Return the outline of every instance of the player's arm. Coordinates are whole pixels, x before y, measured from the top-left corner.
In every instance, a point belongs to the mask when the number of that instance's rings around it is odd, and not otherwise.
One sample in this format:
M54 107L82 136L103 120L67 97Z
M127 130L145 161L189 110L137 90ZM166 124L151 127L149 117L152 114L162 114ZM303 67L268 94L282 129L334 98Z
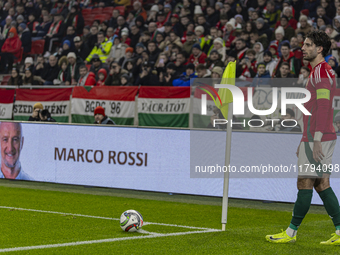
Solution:
M323 70L319 69L319 73L316 76L315 82L316 94L317 105L316 114L316 125L314 137L313 157L318 163L325 156L322 152L321 140L327 124L327 119L329 114L330 104L331 104L330 99L330 91L332 84L332 78L331 80L332 75L327 70L323 69Z

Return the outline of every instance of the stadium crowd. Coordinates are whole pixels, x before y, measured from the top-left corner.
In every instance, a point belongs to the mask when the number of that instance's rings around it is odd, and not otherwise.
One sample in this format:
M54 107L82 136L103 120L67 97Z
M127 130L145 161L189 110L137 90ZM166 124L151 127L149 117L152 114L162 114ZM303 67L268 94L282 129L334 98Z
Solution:
M0 73L12 75L7 85L65 85L92 86L133 85L190 86L190 78L221 78L224 69L228 62L237 60L237 77L243 80L252 80L251 86L271 85L284 87L285 83L273 82L273 78L298 78L294 86L305 86L311 69L308 62L302 59L301 47L306 34L313 30L324 30L332 40L332 47L326 59L338 76L340 72L339 62L340 34L340 5L339 0L216 0L154 0L142 2L125 0L58 0L54 3L50 0L0 0L0 49ZM44 43L40 47L40 55L32 55L33 46L42 39ZM100 14L92 16L93 12Z

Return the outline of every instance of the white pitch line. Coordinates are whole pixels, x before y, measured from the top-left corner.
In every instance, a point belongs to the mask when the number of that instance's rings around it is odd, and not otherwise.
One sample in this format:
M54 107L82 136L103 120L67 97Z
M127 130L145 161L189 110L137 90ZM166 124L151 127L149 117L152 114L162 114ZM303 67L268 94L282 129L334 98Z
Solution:
M20 247L10 248L0 249L0 253L7 252L19 251L40 249L53 248L63 247L76 246L90 244L107 243L112 242L129 240L144 239L148 239L160 237L179 236L183 235L196 234L214 232L221 232L221 230L213 229L210 230L181 232L177 233L162 234L143 236L124 237L118 238L102 239L98 240L84 241L66 243L54 244L31 246Z
M18 210L35 212L46 213L63 215L74 216L82 217L99 219L110 220L120 220L117 218L112 218L108 217L96 216L80 214L66 213L62 212L50 211L33 209L21 208L4 206L0 206L0 209L7 209ZM171 224L161 223L148 222L144 222L143 226L144 225L159 225L164 226L175 227L191 229L210 230L217 230L215 229L199 227L195 227L182 225Z

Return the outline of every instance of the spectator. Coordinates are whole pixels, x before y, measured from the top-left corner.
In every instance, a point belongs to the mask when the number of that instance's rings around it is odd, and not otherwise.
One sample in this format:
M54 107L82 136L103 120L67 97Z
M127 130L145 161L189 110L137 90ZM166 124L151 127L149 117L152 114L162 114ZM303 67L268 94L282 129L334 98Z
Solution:
M213 49L210 53L209 59L208 57L206 60L206 66L210 71L212 70L214 66L219 66L224 67L224 63L221 60L221 56L218 52L217 50ZM229 53L229 56L233 54L231 53L233 52ZM236 59L236 55L235 53L235 57Z
M280 70L276 78L295 78L296 76L290 72L290 67L288 63L287 62L283 62L280 67ZM280 85L278 87L286 86L290 86L293 84L289 83L286 83L288 82L283 80L285 79L275 79L275 81L276 85Z
M195 66L191 63L189 63L186 67L186 72L182 73L179 78L174 80L173 82L173 86L181 86L179 87L188 86L186 87L190 86L190 79L198 78L197 77L197 75L195 73Z
M114 9L112 13L112 17L109 22L109 26L113 28L116 28L118 26L117 21L117 17L118 19L120 12L119 14L119 10L115 9Z
M187 61L185 55L185 53L181 52L179 52L176 56L175 67L176 65L176 71L177 73L181 73L185 72L186 69L185 64Z
M216 9L212 6L208 6L206 9L207 14L206 19L207 23L211 25L211 26L215 26L219 20L219 12L214 10Z
M111 67L109 73L105 81L105 85L111 86L120 85L120 79L123 74L128 72L126 70L122 69L118 62L113 62L111 63Z
M96 86L105 86L105 81L107 77L107 70L103 68L99 70L98 73L98 80L96 84Z
M34 79L32 71L32 69L28 68L26 68L24 72L25 73L23 77L23 85L36 85Z
M169 33L169 37L164 40L166 41L164 41L160 44L158 48L161 50L165 50L167 46L168 48L170 44L174 44L176 45L180 48L184 47L183 46L181 42L180 37L176 35L177 34L173 31L172 31Z
M94 86L96 83L95 74L91 72L88 72L87 66L83 65L79 67L79 71L80 75L79 82L78 80L77 86Z
M266 64L262 62L257 65L257 73L255 77L252 82L251 87L256 87L264 85L270 85L271 81L271 77L269 71L266 70Z
M129 86L134 85L130 82L130 78L128 74L123 74L121 77L121 86Z
M326 24L327 26L327 24L331 24L332 23L330 18L326 15L326 11L325 10L322 6L318 6L317 8L317 12L315 16L314 17L315 20L320 17L323 18Z
M295 31L293 27L292 28L288 22L288 17L284 15L283 15L280 20L280 25L284 30L284 36L288 41L295 35Z
M295 53L294 54L295 59L299 61L301 64L301 60L303 56L302 53L301 46L300 48L298 43L297 36L296 38L295 36L291 38L290 42L291 52Z
M21 40L22 44L22 46L24 49L24 53L29 53L31 50L32 38L30 30L27 27L25 23L21 23L18 27L19 36Z
M303 66L301 69L298 81L297 80L297 85L302 87L306 87L310 73L310 71L308 67Z
M255 58L257 62L258 63L263 62L264 47L263 46L261 43L262 42L257 42L253 45L253 49L255 52L256 53Z
M73 40L75 47L75 51L76 55L82 59L82 60L86 59L86 58L90 53L90 49L88 47L82 40L79 36L76 36Z
M340 112L339 112L335 115L334 120L334 122L337 128L337 133L340 133Z
M265 51L263 56L264 62L266 65L266 71L270 71L269 72L272 78L274 76L273 74L275 69L277 65L277 59L273 59L272 54L270 51Z
M196 42L197 44L197 40L196 40L194 32L188 32L186 35L187 40L186 41L183 46L183 50L188 54L190 54L192 49L192 47Z
M281 115L281 119L279 123L275 125L272 131L293 132L301 132L301 128L299 124L297 122L295 118L295 114L293 110L291 108L287 108L286 111L286 115ZM281 125L282 121L284 121L284 125L286 126ZM293 125L298 124L295 126ZM280 112L281 114L281 109Z
M83 60L79 57L76 56L74 52L70 52L67 56L68 63L66 75L66 79L65 84L68 85L77 85L80 75L79 70L80 66L84 65L84 64Z
M62 14L58 13L57 13L56 9L51 10L51 14L54 18L53 22L49 28L49 30L45 37L45 46L44 51L48 51L50 52L52 51L53 43L56 42L60 42L64 34L65 29L65 25L63 21L63 17Z
M173 81L176 77L177 79L176 67L174 63L170 62L166 65L166 73L160 72L159 77L160 84L166 86L173 86Z
M84 23L84 19L81 12L79 10L77 5L73 5L65 20L66 27L72 27L76 28L76 31L75 31L77 35L81 35L83 33Z
M204 64L207 57L205 53L201 51L201 49L200 44L196 43L195 45L194 43L192 50L192 54L190 55L188 63L193 63L196 68L199 64Z
M245 58L242 59L237 67L236 73L238 73L241 75L238 75L240 79L245 80L248 78L255 77L257 71L256 68L256 60L255 56L256 54L254 50L253 49L248 49L246 52L246 54Z
M60 48L56 56L58 57L56 58L60 58L64 56L67 56L68 53L71 52L71 42L69 40L65 40L62 45L62 48Z
M0 55L1 59L0 64L0 71L2 72L6 72L5 69L6 69L6 65L8 65L8 69L6 70L12 70L14 59L20 59L21 57L21 48L22 44L20 38L18 37L16 29L13 26L9 31L9 35L7 39L5 41L1 49Z
M241 39L237 39L235 44L235 48L237 53L237 60L241 61L245 56L245 52L246 52L248 48L247 48L245 40ZM224 61L223 58L222 61Z
M301 65L301 62L294 57L294 53L290 51L290 47L289 43L283 43L281 49L281 54L282 56L279 60L276 69L278 70L275 72L275 76L279 77L279 68L283 62L289 63L288 64L290 68L290 72L295 75L299 73Z
M12 16L11 18L11 16L7 16L5 20L3 21L5 22L2 27L2 31L0 39L1 39L2 43L1 45L2 45L5 39L6 39L10 29L11 29Z
M133 8L134 10L132 12L134 16L134 17L138 17L139 16L143 17L144 21L148 20L147 19L147 13L142 6L141 2L137 1L136 0L133 4Z
M84 34L83 37L84 42L86 42L89 48L90 49L92 50L94 48L98 41L98 37L97 35L99 31L99 29L97 25L92 25L90 29L90 33L84 37Z
M258 18L256 21L256 27L258 31L258 35L261 36L265 33L269 41L272 37L272 30L270 29L268 24L266 24L263 18Z
M204 66L206 65L200 64L198 65L197 65L196 69L198 79L199 78L211 78L211 71Z
M66 5L65 4L63 0L58 0L57 3L56 9L55 7L57 13L60 14L63 18L67 18L66 17L68 13L68 10Z
M53 82L54 85L65 85L66 82L68 61L66 56L64 56L60 58L58 62L59 70L60 70L58 74L56 79Z
M286 42L289 43L289 41L288 40L284 40L285 32L282 26L279 26L275 31L275 40L270 43L270 45L275 44L277 47L277 52L279 55L280 58L281 56L281 45Z
M233 44L232 44L236 37L236 29L235 31L236 25L235 21L236 22L234 18L231 18L226 24L226 29L225 34L223 38L226 42L225 45L228 50L230 50L231 47L233 47Z
M250 33L250 45L252 49L256 43L261 43L262 47L262 48L267 49L269 45L268 44L269 40L266 36L266 34L259 36L257 31L255 30Z
M134 24L131 28L130 39L131 37L130 47L135 48L135 47L138 43L141 36L141 32L139 27L135 25Z
M295 19L293 15L292 8L293 7L284 7L283 11L283 15L280 17L282 18L284 16L287 17L288 26L292 27L293 29L293 30L297 29L297 23L298 23ZM285 27L282 24L281 25L281 26ZM282 23L282 19L281 19L281 23ZM278 25L277 28L279 25L278 23Z
M105 109L101 106L97 106L94 111L94 116L95 120L94 124L100 124L115 125L115 122L109 118L105 115Z
M107 64L102 62L101 61L98 55L96 54L94 54L92 58L92 64L90 69L89 72L91 72L95 74L96 74L96 80L98 80L98 71L103 68L107 70L108 73L109 69L109 68Z
M50 112L49 113L48 109L43 109L45 110L41 110L39 113L40 119L40 121L49 122L56 122L56 120L52 118Z
M32 117L31 115L28 120L29 121L40 121L40 117L39 114L42 109L43 111L43 105L40 103L35 103L33 107Z
M13 68L11 72L11 76L8 82L8 85L12 85L19 86L23 84L22 78L20 74L19 73L19 69L15 68Z
M94 48L92 47L93 48L89 47L90 43L90 39L92 36L91 30L90 26L85 26L83 29L83 33L81 37L81 38L83 42L83 43L87 45L89 49L90 49ZM95 45L96 40L94 43ZM94 39L97 40L97 38Z
M41 55L40 54L37 58L37 60L36 64L33 69L33 72L34 76L39 76L37 77L41 76L46 65L45 60L44 62L44 57Z
M32 38L32 41L40 40L44 38L47 34L52 23L50 15L48 14L43 16L43 22L36 26L36 32L37 30L36 36Z
M109 64L114 61L118 61L120 59L125 55L125 53L127 46L126 44L121 43L119 37L115 36L114 40L113 41L113 45L111 49L110 53L106 61ZM143 44L138 43L136 46L136 51L138 51L138 45L142 45L144 51L144 47Z
M26 57L24 64L24 68L23 66L24 70L23 68L24 71L28 68L32 70L34 69L34 65L33 58L31 57Z
M74 43L74 39L76 36L75 28L72 26L68 26L66 32L66 36L62 38L61 45L63 45L66 40L70 42L70 46L69 46L71 51L74 51L75 47Z
M118 15L117 22L117 27L115 27L115 31L114 34L118 36L121 36L121 32L123 28L124 30L124 28L129 26L128 25L126 22L124 17L120 15L119 17Z
M274 1L271 0L267 2L266 8L266 12L264 16L267 21L268 24L270 28L274 29L276 24L279 20L280 18L281 10L275 8L275 4Z
M46 64L43 71L41 76L39 79L40 82L44 85L53 85L54 78L55 79L56 79L59 73L59 67L57 63L57 59L54 55L50 55L49 58L49 63Z
M103 32L99 32L97 36L98 41L97 42L96 46L94 47L89 55L86 59L85 64L86 64L91 61L94 55L97 54L99 57L101 62L104 63L106 62L107 57L108 57L111 50L112 44L112 42L108 41L107 37L106 39Z
M131 39L129 37L129 29L126 27L122 29L121 32L121 42L126 44L126 45L130 46L131 42Z
M217 66L216 66L212 69L211 73L212 72L211 78L212 77L214 79L218 79L222 78L223 70L221 67Z
M160 53L160 50L156 47L156 43L152 41L151 40L148 44L147 49L148 47L149 61L152 65L153 66L156 62Z
M137 78L136 77L135 85L139 85L158 86L159 84L159 78L156 70L152 70L153 63L148 62L144 62L141 67L141 71Z
M127 49L126 47L125 54L125 55L118 60L120 61L118 61L120 66L125 66L125 64L128 60L132 60L133 58L133 49L132 47L128 47Z

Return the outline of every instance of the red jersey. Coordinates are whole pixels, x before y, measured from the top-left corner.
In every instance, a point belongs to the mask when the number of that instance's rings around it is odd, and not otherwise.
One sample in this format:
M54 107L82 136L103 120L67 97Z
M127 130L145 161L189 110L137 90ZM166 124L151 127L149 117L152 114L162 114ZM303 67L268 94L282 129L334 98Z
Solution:
M307 88L311 94L311 98L304 106L312 115L303 115L304 130L302 140L302 142L313 142L315 132L320 131L323 135L321 141L325 141L336 140L337 138L333 124L333 110L332 104L335 93L336 87L335 74L331 67L324 61L315 66L310 74L309 79L307 83Z

